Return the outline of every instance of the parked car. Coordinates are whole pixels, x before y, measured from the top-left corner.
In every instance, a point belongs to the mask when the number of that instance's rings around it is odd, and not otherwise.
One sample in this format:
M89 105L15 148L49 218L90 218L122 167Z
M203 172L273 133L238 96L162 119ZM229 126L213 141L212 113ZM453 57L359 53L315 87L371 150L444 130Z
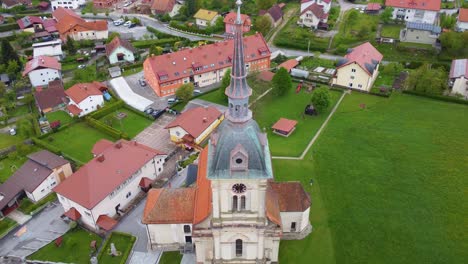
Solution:
M131 5L131 2L125 2L123 6L125 7L129 7L127 6Z
M86 67L86 65L82 64L80 65L78 65L78 69L82 69Z
M178 102L179 100L176 98L169 98L167 102L169 104L174 104Z
M128 27L132 25L132 22L130 21L126 21L123 25L126 27Z
M193 91L193 95L195 96L201 94L202 94L201 90L196 89Z
M166 112L164 109L162 110L156 110L151 114L154 119L157 119L158 118Z
M148 84L144 81L146 80L140 79L139 82L140 86L142 86L143 87L147 85Z
M149 114L148 115L152 114L155 110L152 108L146 108L148 109L144 110L145 114Z
M17 129L13 128L9 130L10 135L14 136L15 135L17 134L16 130Z
M123 24L125 21L123 19L119 19L115 21L113 21L113 22L115 26L119 26Z
M133 23L129 26L127 27L130 28L136 27L136 25L137 24Z

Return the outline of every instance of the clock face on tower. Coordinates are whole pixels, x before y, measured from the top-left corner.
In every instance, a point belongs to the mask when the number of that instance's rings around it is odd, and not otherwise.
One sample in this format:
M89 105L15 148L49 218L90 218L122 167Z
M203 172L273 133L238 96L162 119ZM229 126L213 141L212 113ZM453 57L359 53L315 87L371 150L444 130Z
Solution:
M232 186L232 191L235 193L244 193L246 191L246 187L245 185L241 183L237 183Z

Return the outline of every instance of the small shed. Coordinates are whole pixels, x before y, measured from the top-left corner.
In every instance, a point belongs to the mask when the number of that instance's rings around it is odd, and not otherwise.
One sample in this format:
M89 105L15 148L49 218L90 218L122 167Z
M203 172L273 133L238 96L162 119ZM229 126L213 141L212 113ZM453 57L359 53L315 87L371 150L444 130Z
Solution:
M121 76L121 70L119 66L115 66L108 69L108 70L111 77L114 78Z
M8 75L9 74L3 73L1 74L0 75L0 81L6 85L9 85L10 83L10 79Z
M279 120L272 126L273 132L281 136L287 137L292 134L292 133L295 129L296 124L297 126L297 121L284 118L280 118L280 120Z
M308 71L294 68L292 68L291 71L291 76L301 78L307 79L309 75L309 72Z

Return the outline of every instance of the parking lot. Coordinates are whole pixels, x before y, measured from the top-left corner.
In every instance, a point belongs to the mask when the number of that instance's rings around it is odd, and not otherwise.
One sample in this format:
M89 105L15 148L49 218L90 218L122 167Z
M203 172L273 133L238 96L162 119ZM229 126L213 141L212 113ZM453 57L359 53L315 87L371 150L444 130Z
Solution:
M176 116L171 114L165 113L160 117L151 125L137 135L134 139L138 142L148 146L164 152L168 154L172 152L176 149L176 145L171 141L168 130L164 128L165 126L174 120Z
M155 109L163 109L167 107L168 106L167 101L168 97L158 97L152 89L148 84L145 86L141 86L138 81L138 80L142 80L144 79L143 75L143 71L133 75L126 76L125 79L130 87L133 91L134 92L150 100L154 103L150 106Z
M117 32L126 38L143 39L144 34L148 34L148 32L145 26L136 26L132 28L129 28L123 25L117 26L116 26L111 22L113 21L108 21L108 31L111 32Z

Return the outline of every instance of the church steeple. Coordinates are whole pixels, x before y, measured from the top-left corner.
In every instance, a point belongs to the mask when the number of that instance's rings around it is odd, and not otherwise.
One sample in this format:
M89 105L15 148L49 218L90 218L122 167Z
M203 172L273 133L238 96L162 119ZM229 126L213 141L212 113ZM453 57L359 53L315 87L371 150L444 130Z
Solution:
M249 86L246 79L247 73L245 66L244 51L243 33L240 9L242 2L241 0L236 0L237 10L237 16L235 24L234 47L234 51L231 75L231 80L230 85L226 88L225 93L229 99L229 107L226 116L229 121L236 123L242 123L252 119L252 112L249 110L248 105L249 98L252 93L252 90Z

